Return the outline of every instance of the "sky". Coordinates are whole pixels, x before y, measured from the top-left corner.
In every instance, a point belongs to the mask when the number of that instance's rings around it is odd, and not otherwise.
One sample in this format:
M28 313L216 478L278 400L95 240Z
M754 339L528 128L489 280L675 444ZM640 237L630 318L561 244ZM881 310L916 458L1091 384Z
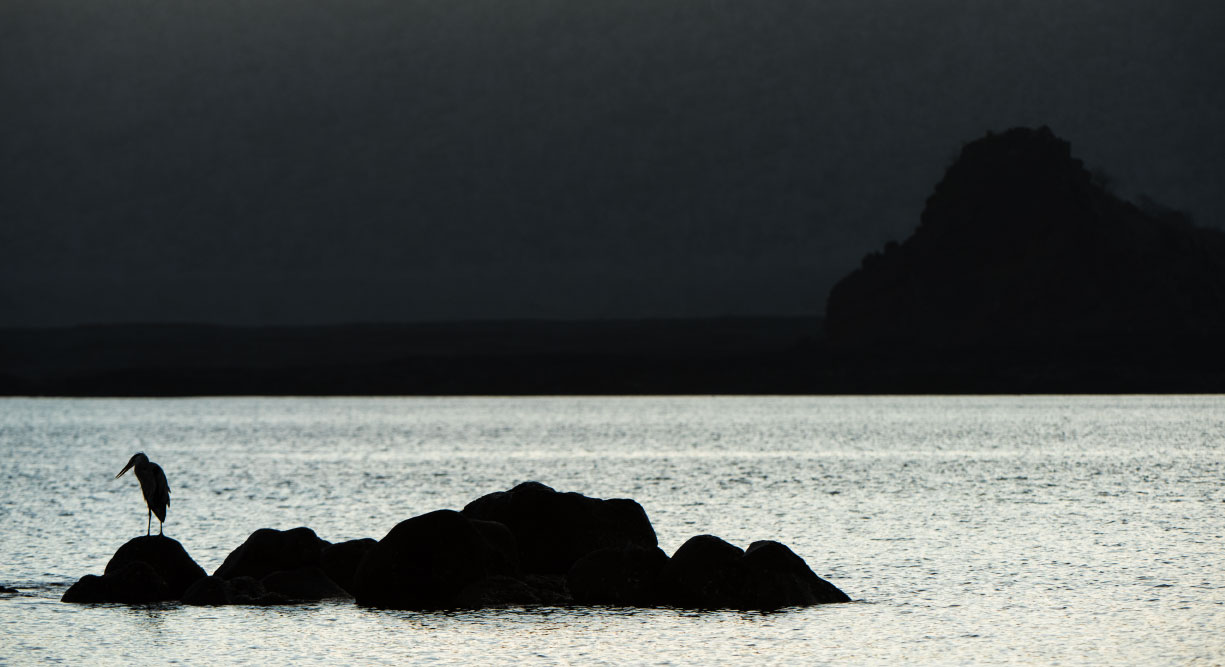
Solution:
M964 142L1011 126L1047 124L1127 197L1142 193L1209 226L1225 226L1225 10L1218 0L461 0L4 0L0 10L0 326L51 326L119 322L195 322L244 325L292 325L439 320L632 318L821 315L829 287L887 241L904 239L917 224L924 201Z

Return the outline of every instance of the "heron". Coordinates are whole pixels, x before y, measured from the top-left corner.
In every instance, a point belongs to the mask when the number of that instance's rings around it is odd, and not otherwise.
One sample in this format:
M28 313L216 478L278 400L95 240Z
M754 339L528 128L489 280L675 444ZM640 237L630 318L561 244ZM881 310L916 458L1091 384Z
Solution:
M170 502L168 482L162 469L158 464L151 462L143 452L138 452L130 458L127 464L115 477L115 480L122 476L130 469L134 469L134 473L139 482L149 513L147 529L147 536L151 535L151 519L155 514L159 520L159 536L162 535L162 525L165 519L167 508Z

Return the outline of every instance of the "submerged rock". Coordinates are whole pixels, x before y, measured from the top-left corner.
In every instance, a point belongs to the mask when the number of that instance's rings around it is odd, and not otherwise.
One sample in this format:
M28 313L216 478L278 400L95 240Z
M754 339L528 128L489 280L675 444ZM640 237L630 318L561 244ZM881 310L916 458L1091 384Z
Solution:
M460 595L467 587L491 576L515 574L516 555L505 537L508 533L505 529L472 519L453 510L439 510L400 522L365 556L354 577L353 592L359 604L376 607L407 609L442 609L460 606Z
M87 575L67 590L61 600L68 602L106 602L143 603L178 600L193 583L206 576L204 570L192 560L180 543L170 538L160 535L138 537L122 545L107 564L103 576Z
M644 510L637 502L629 499L596 499L572 492L560 493L538 482L523 482L509 491L491 493L468 504L463 511L464 516L501 523L509 528L517 544L523 571L533 573L564 575L582 557L595 550L605 548L620 548L633 545L648 549L657 545L656 535Z

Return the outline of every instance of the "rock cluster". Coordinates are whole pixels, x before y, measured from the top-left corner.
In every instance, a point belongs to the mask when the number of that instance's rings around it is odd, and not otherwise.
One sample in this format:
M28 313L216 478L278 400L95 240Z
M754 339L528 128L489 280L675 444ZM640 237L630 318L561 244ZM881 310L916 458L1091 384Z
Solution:
M525 482L508 491L493 493L471 502L463 511L439 510L402 521L380 540L363 539L331 544L306 527L289 530L258 529L208 577L176 540L161 536L135 538L117 551L102 576L86 575L66 592L62 601L143 603L174 600L193 605L277 604L328 599L354 599L363 606L420 610L532 605L672 606L690 608L776 609L790 606L849 601L844 593L811 571L805 561L777 541L754 542L746 551L708 534L691 538L670 558L658 547L655 532L642 506L630 499L594 499L577 493L560 493L538 482Z

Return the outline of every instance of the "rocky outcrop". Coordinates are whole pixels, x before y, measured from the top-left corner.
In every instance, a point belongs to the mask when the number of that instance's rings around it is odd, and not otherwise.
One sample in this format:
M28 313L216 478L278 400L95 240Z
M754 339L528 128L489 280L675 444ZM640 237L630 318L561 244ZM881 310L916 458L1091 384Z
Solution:
M491 493L468 504L463 511L464 516L501 523L509 528L517 545L523 571L531 573L565 575L578 560L592 551L605 548L619 548L631 545L648 548L657 546L656 535L644 510L636 501L625 499L595 499L574 492L561 493L538 482L524 482L508 491Z
M119 549L101 576L86 575L65 593L63 601L144 603L175 600L192 605L266 605L352 598L369 607L420 610L568 604L705 608L768 609L848 600L846 595L813 573L802 559L778 542L755 542L745 551L709 534L690 539L670 558L657 546L655 533L642 507L630 499L605 500L556 491L534 481L471 502L463 512L439 510L402 521L380 540L362 539L330 545L305 526L286 531L260 529L229 554L213 576L206 576L176 541L161 536L136 538Z
M145 603L180 599L190 586L207 575L204 570L194 562L179 542L163 535L138 537L122 545L108 562L102 576L87 575L67 590L61 600L67 602L106 602Z

